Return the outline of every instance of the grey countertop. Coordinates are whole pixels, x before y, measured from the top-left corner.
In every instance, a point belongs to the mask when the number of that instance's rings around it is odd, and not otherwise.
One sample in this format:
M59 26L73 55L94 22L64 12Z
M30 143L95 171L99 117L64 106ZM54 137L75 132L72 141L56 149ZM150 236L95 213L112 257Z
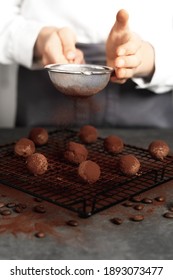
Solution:
M130 214L139 214L140 212L135 210L131 207L125 207L120 204L113 206L86 219L79 218L76 213L53 204L52 206L49 202L44 202L48 210L47 215L43 215L33 216L24 211L21 215L17 216L3 217L1 214L0 221L0 225L5 221L6 227L0 227L0 259L25 259L38 259L42 260L49 259L59 259L63 260L70 259L78 259L82 260L87 259L127 260L136 259L140 260L145 259L172 259L173 255L173 219L165 219L163 215L173 203L173 180L169 182L142 193L141 197L148 197L153 199L158 196L165 196L165 202L161 203L155 203L151 205L145 205L144 214L145 219L140 222L134 222L129 219ZM173 151L173 131L165 129L100 129L100 136L104 137L110 134L116 134L122 137L126 143L146 148L151 141L157 139L164 139ZM10 143L28 134L29 128L18 128L14 129L0 129L0 144ZM17 198L19 202L33 201L33 197L18 190L13 190L13 200ZM0 185L0 202L6 198L10 199L10 194L12 191L9 187ZM36 228L46 229L46 236L43 238L36 238L33 233ZM117 216L123 219L122 225L114 225L110 220ZM75 227L70 227L65 223L69 220L75 220L79 225ZM18 227L14 233L12 223L18 223ZM26 222L30 223L34 219L33 227L27 227ZM52 218L52 226L50 221Z

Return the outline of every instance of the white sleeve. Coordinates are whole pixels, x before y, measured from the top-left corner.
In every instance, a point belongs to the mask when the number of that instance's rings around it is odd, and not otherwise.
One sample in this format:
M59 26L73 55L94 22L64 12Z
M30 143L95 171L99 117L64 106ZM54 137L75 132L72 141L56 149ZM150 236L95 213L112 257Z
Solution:
M29 68L32 66L33 58L33 48L38 34L43 26L41 23L23 18L21 14L21 6L22 0L17 0L9 1L11 0L6 1L0 0L3 4L1 5L0 14L0 63L5 64L9 64L16 63L20 64Z
M166 44L165 42L165 50L159 46L154 48L155 50L155 71L153 76L150 82L149 83L145 82L145 79L141 78L134 78L133 81L137 84L137 88L139 88L148 89L156 93L160 94L173 90L173 44Z
M164 20L160 19L161 25L158 26L157 30L155 30L155 34L152 34L152 39L151 37L150 42L154 49L155 53L155 71L151 80L148 84L145 80L141 78L134 78L133 81L137 84L137 88L145 88L150 90L156 93L160 94L173 90L173 20L172 9L169 14L165 15Z

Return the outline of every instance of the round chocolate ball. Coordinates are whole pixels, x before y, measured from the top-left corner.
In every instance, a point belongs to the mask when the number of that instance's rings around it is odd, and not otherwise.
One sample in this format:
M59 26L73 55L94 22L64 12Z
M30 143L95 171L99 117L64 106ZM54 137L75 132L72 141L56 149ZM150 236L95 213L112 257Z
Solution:
M29 138L36 144L34 145L40 146L46 144L48 141L49 136L47 130L45 128L39 127L35 127L33 128L32 128L29 134Z
M163 160L168 154L170 150L170 149L168 145L165 141L161 140L156 140L151 142L148 148L148 150L151 156L156 159Z
M99 180L101 173L100 166L96 163L94 161L89 160L81 162L78 168L78 174L81 179L89 183L90 184L94 183L98 180Z
M48 163L47 159L43 154L39 153L35 153L33 154L28 157L27 158L26 165L29 172L35 175L41 175L45 173L47 171L48 167Z
M112 135L108 136L108 137L104 139L104 149L109 152L112 153L118 153L122 152L123 148L124 148L124 144L123 140L119 137L115 135Z
M123 174L128 176L132 176L137 174L140 168L140 162L133 154L129 154L127 155L122 155L119 159L119 169Z
M98 137L98 133L97 129L93 126L89 125L85 125L82 127L81 128L78 135L79 135L80 140L85 143L89 144L91 143L95 143L97 141Z
M67 146L66 150L64 154L65 159L71 162L78 164L86 160L88 155L88 151L85 146L79 143L78 143L71 141L67 144Z
M16 142L14 147L14 151L16 155L24 157L28 157L29 156L35 152L35 145L33 141L27 138L22 138L20 139Z

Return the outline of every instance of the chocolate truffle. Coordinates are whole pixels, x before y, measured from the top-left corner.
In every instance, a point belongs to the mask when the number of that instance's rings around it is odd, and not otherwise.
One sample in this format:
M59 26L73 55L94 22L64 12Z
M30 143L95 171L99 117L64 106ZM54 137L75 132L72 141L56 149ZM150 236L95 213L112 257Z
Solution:
M124 148L124 144L123 140L119 137L115 135L112 135L108 136L106 139L105 137L104 144L104 149L109 152L114 153L118 153L122 152L123 148Z
M66 150L64 154L65 159L66 159L71 162L78 164L86 160L88 155L88 151L85 146L79 143L78 143L71 141L67 144L67 146Z
M156 140L152 142L151 142L148 148L148 150L151 156L156 159L163 160L168 154L170 150L169 146L168 145L165 141L161 140Z
M93 143L95 143L97 140L98 136L98 132L96 128L90 125L86 125L82 127L81 128L78 135L81 141L88 144Z
M29 138L36 144L34 145L40 146L46 144L48 141L49 136L47 130L45 128L39 127L35 127L33 128L32 128L29 134Z
M89 160L81 162L78 168L78 174L81 179L89 183L90 184L94 183L98 180L99 180L101 172L100 170L100 166L96 163L94 161Z
M33 141L27 138L22 138L20 139L16 142L16 143L14 147L14 151L16 155L24 157L28 157L29 156L35 152L35 145Z
M124 175L131 176L136 175L140 168L140 163L138 159L132 154L127 154L129 155L122 155L119 159L119 169Z
M35 153L33 154L28 157L27 158L26 164L27 168L29 171L31 173L35 175L41 175L45 173L47 171L48 167L48 163L47 159L43 154L39 153Z

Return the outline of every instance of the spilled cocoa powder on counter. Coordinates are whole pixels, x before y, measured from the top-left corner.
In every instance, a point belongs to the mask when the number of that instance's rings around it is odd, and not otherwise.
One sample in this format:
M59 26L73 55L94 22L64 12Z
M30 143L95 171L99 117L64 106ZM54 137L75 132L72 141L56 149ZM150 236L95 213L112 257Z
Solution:
M20 233L23 233L30 237L40 238L43 239L50 236L58 240L58 242L63 242L72 237L70 230L75 230L74 235L78 234L81 243L84 238L85 234L80 227L82 224L90 226L92 225L94 231L94 220L89 218L90 219L82 219L78 217L73 213L66 209L61 210L62 208L39 198L31 196L8 186L0 185L0 234L10 233L16 236ZM155 188L135 196L123 203L111 207L95 215L94 219L97 219L96 215L100 215L99 219L102 218L109 220L115 225L123 225L126 221L137 222L136 224L143 222L153 214L157 214L158 208L160 222L162 218L171 219L173 216L172 214L164 214L171 211L171 207L173 207L173 193L170 194L170 189L173 185L172 180L163 185L160 185ZM141 209L134 209L135 205L142 205ZM9 211L10 214L4 216L3 211ZM16 212L17 207L23 211ZM66 228L68 232L63 232L64 228ZM150 203L146 203L149 199ZM133 201L133 203L126 203Z
M66 225L66 221L69 217L65 219L65 215L63 216L58 211L59 207L49 202L40 200L39 198L35 198L27 194L12 188L2 185L0 185L0 233L10 233L16 236L20 233L24 233L30 236L35 236L39 238L43 238L49 235L55 238L58 238L58 241L63 240L64 236L58 232L58 227L62 227ZM16 211L16 209L22 207L22 211Z

